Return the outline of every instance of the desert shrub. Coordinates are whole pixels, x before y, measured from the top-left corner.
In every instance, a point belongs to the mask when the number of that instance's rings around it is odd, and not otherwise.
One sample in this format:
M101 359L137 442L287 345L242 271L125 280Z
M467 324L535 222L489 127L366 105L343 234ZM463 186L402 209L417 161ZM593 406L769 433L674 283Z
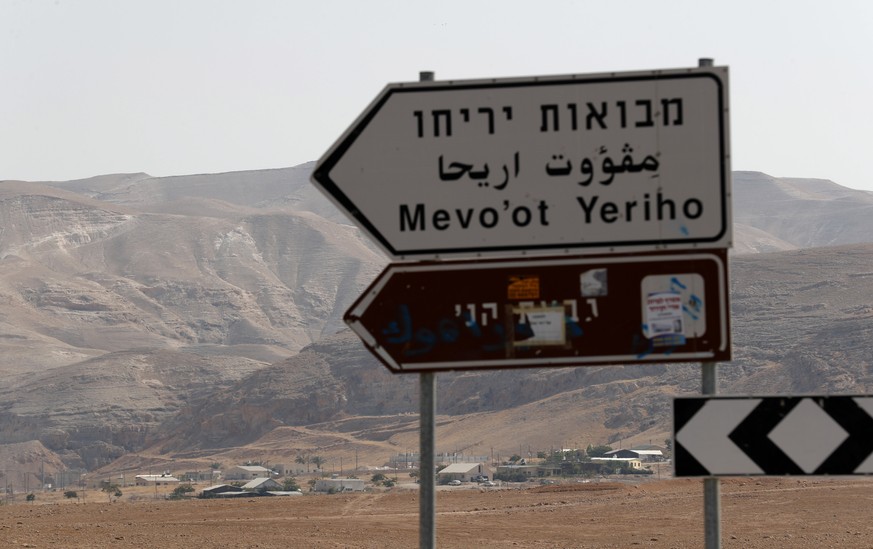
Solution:
M194 492L193 486L186 484L177 486L170 494L169 499L176 500L183 499L185 495L189 493Z
M503 481L508 482L525 482L529 479L524 473L518 472L513 473L499 473L494 475L494 479Z

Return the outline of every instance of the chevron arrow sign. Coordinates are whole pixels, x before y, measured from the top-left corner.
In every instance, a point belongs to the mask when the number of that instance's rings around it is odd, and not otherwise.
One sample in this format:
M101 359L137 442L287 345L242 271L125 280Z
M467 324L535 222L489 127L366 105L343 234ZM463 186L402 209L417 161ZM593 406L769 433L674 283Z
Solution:
M873 475L873 396L779 396L773 397L703 397L674 399L674 472L677 477L796 475Z

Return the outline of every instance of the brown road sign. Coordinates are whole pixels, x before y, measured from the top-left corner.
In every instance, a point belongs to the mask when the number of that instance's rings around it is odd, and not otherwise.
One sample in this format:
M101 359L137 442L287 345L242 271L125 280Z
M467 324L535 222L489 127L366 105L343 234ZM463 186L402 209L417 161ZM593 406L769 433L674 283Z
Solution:
M713 361L730 360L726 250L710 250L644 254L481 261L436 262L389 265L345 315L345 320L377 357L393 372L411 372L526 367Z

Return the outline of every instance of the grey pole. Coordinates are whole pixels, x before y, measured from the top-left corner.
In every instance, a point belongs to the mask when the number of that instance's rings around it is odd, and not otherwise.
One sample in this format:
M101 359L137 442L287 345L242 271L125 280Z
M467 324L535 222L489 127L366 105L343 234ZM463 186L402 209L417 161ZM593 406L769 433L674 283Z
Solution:
M435 508L435 426L436 404L435 373L420 373L420 467L419 471L420 491L420 506L419 537L421 549L434 549L436 545Z
M716 478L705 478L704 483L704 513L705 549L721 549L721 541L720 524L721 520L720 505L720 480ZM715 362L705 362L701 364L702 370L702 395L717 395L717 375ZM714 58L699 58L698 67L714 67Z
M436 405L435 373L420 373L420 467L419 471L420 493L419 545L421 549L434 549L436 545L435 504L435 427ZM434 71L422 71L419 75L420 82L433 81L435 77Z
M720 480L716 478L705 478L703 482L704 496L704 521L705 549L721 549L721 539L720 524L721 520L720 505ZM703 362L702 367L702 395L715 395L717 391L716 362Z

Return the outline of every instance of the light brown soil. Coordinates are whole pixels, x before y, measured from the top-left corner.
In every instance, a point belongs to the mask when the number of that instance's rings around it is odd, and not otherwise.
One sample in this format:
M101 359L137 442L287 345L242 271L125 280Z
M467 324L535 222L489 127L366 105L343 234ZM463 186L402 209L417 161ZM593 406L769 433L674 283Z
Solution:
M214 548L412 548L418 546L419 501L417 491L396 489L388 492L355 494L174 501L146 499L108 503L64 501L26 503L21 499L0 507L0 546L14 548ZM437 491L437 546L441 548L627 548L632 547L699 548L704 546L702 481L686 479L638 483L574 483L518 489L482 489L465 486ZM864 479L784 479L733 479L721 481L722 537L724 548L873 548L873 481ZM102 500L106 495L90 491L87 497Z

